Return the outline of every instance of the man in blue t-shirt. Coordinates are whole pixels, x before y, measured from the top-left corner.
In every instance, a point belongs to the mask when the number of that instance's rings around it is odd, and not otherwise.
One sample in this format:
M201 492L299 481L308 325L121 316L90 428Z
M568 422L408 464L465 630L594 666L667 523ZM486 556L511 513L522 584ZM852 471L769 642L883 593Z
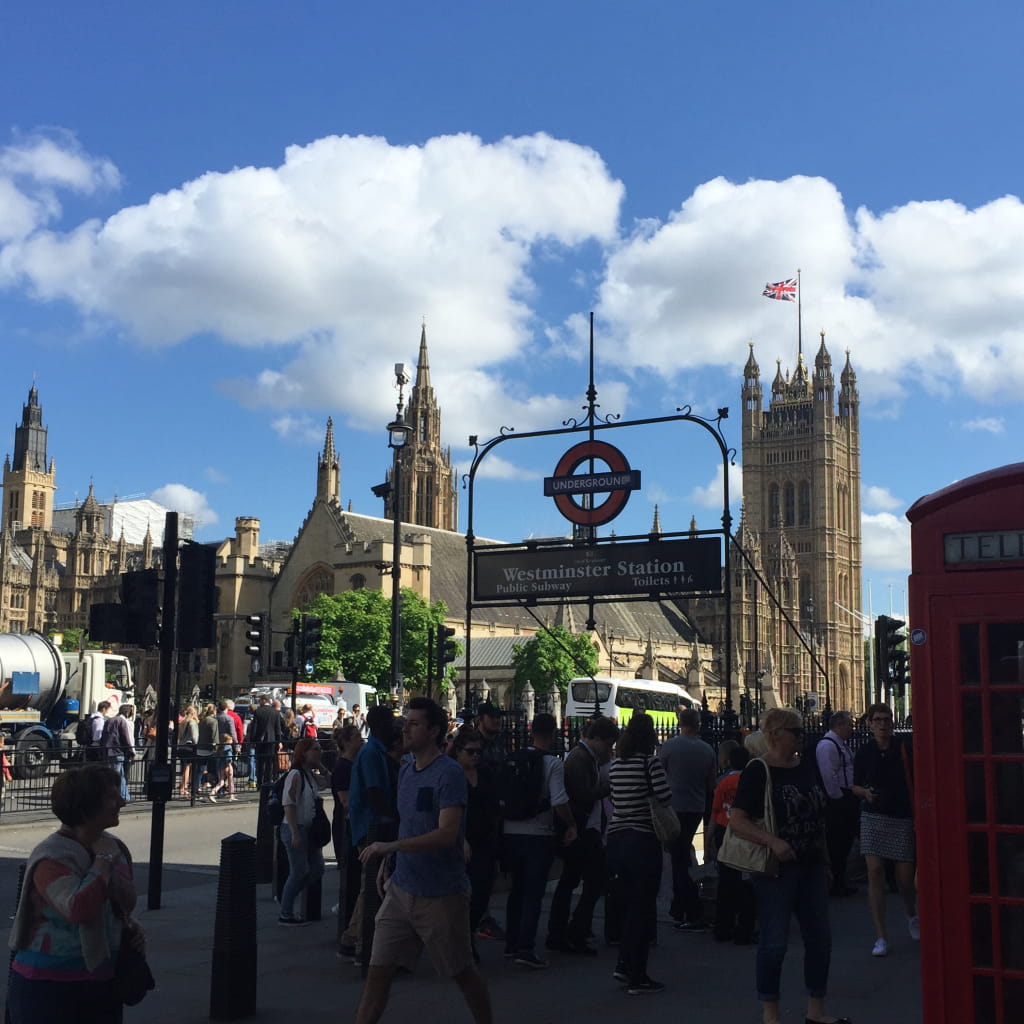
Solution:
M467 785L462 768L442 753L439 743L446 733L446 717L440 706L425 697L410 700L403 729L404 747L413 759L403 764L398 787L399 836L394 842L371 842L360 854L364 863L374 857L395 858L395 865L377 918L367 978L356 1017L357 1024L377 1024L386 1008L392 978L398 965L411 963L425 945L438 972L456 981L477 1024L491 1024L493 1018L487 986L473 962L469 924L469 885L464 862L464 814L467 801Z

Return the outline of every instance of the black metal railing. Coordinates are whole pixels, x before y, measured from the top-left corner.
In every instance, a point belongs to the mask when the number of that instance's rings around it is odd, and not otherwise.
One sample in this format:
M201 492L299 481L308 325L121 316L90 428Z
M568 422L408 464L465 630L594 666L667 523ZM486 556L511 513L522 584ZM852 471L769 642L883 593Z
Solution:
M50 793L54 780L67 769L89 763L111 763L98 748L80 748L66 740L60 747L51 749L34 748L31 766L20 762L17 748L13 745L3 748L11 776L3 781L0 814L22 811L44 811L50 809ZM218 782L216 755L199 756L194 745L178 745L168 750L174 783L171 796L172 802L193 802ZM148 801L147 783L155 752L151 746L139 747L136 757L124 765L129 796L132 801ZM258 792L259 769L258 756L244 743L233 758L234 789L239 795ZM296 741L292 740L282 744L282 750L265 755L265 780L272 781L290 765L291 749ZM329 772L337 756L333 741L322 740L324 768ZM198 771L203 773L193 785L193 779Z

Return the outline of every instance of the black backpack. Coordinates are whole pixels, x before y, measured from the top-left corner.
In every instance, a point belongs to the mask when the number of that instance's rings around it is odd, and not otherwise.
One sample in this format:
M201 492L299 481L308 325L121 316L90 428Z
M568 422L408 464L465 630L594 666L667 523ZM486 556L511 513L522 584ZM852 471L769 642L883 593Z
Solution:
M545 760L547 752L532 747L514 751L506 756L498 771L497 782L498 810L502 818L513 821L530 819L550 808L550 799L545 794Z
M93 725L91 716L87 716L80 719L75 730L75 741L78 746L83 747L91 746L94 744L93 737Z
M271 823L275 827L281 825L285 819L283 800L285 785L291 770L282 772L273 784L267 800L266 812ZM306 774L304 770L300 774L303 788L307 783Z

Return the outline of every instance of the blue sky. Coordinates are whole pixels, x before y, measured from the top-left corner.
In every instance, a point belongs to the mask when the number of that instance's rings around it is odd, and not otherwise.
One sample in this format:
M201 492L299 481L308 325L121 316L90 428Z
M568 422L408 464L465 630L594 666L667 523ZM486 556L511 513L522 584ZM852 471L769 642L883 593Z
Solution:
M862 398L865 567L875 612L902 607L910 556L904 511L917 497L977 471L1019 460L1024 354L1024 237L1020 4L983 1L973 5L868 3L687 5L664 2L376 3L79 3L11 0L0 11L0 407L9 451L25 394L36 375L63 502L83 497L92 479L98 496L149 494L197 512L204 540L231 533L235 515L260 516L264 539L291 539L310 505L327 415L333 415L342 462L342 500L365 514L381 510L371 491L389 463L384 426L393 413L392 363L414 362L422 317L426 317L433 378L454 458L465 464L467 435L553 427L578 412L587 386L585 317L597 311L596 379L602 411L630 418L730 406L725 435L739 448L739 384L750 339L766 379L795 362L795 309L760 297L764 283L803 271L804 346L812 351L823 328L837 371L849 347ZM656 501L666 530L715 525L717 452L695 427L614 437L645 478L615 527L618 534L647 530ZM505 539L561 533L566 524L540 492L557 450L507 445L477 490L476 532Z

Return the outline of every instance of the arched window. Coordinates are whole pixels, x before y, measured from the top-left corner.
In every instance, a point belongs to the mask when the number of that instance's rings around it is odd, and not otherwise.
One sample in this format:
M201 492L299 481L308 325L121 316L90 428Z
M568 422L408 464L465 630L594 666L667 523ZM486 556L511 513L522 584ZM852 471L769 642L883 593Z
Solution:
M787 482L784 488L784 525L791 526L795 524L795 489L793 483Z
M779 488L777 484L772 484L769 491L769 526L778 526L780 521L779 502Z
M333 594L333 575L322 567L316 567L310 571L297 589L294 605L300 609L305 608L320 594Z
M801 481L799 488L799 525L808 527L811 523L811 491L809 481Z

